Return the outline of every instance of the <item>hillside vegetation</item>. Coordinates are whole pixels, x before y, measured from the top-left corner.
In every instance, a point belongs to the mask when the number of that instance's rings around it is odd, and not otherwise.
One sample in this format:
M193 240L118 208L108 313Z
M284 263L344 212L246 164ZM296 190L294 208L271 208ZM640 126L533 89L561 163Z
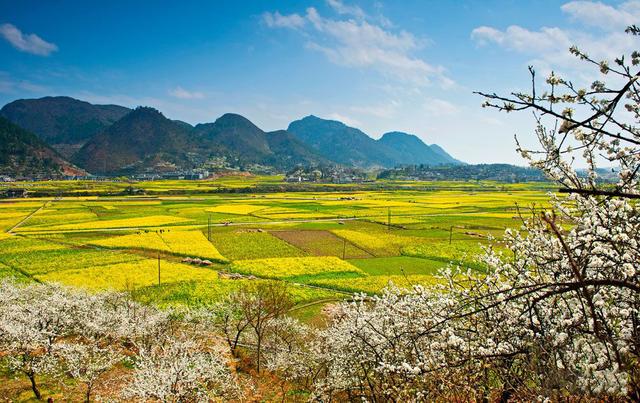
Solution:
M19 176L54 177L64 175L74 175L83 172L66 161L57 153L35 135L12 123L7 119L0 117L0 175Z

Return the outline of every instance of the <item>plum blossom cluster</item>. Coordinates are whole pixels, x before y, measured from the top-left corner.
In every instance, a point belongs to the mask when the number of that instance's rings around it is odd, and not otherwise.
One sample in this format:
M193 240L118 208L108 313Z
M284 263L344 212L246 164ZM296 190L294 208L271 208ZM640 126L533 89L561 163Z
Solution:
M115 293L91 294L59 285L0 283L0 354L5 358L10 370L29 379L35 397L41 400L40 381L43 377L83 385L86 401L102 398L109 400L129 399L173 401L198 400L223 396L236 397L239 389L227 363L228 355L225 349L217 348L205 338L199 337L192 324L179 318L175 312L163 311L133 302L127 295Z

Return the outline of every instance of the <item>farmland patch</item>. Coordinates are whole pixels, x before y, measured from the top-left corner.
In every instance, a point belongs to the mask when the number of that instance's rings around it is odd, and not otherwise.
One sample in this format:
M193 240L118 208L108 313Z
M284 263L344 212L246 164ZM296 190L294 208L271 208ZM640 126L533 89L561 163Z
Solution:
M361 270L347 262L335 257L302 257L298 258L279 258L246 260L242 260L234 262L231 267L232 271L244 274L251 274L262 278L283 279L290 279L302 276L308 276L334 274L343 274L348 273L358 275L366 275Z
M265 258L290 257L300 257L308 254L295 247L273 236L269 233L265 231L256 229L236 229L234 230L217 230L212 235L212 242L218 249L223 256L230 260L256 259Z
M273 235L312 255L319 256L334 256L348 259L351 258L361 258L372 257L370 254L346 240L340 238L329 231L317 230L279 230L277 231L270 231Z

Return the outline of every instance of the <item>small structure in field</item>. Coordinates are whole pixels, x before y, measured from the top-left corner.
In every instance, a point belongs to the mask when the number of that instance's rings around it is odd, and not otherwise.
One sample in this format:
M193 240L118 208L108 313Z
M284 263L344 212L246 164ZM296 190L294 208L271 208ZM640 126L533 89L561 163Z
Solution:
M0 197L5 198L25 198L28 196L28 192L26 189L22 188L10 188L0 192Z

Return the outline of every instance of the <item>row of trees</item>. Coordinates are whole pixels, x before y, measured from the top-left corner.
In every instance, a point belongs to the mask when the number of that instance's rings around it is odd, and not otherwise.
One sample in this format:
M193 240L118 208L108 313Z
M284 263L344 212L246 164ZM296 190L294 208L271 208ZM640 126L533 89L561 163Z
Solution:
M26 285L6 282L0 285L0 350L9 369L28 378L35 397L41 400L40 379L45 377L66 382L70 380L84 387L85 400L90 401L96 393L105 394L110 398L173 401L217 397L232 398L240 393L228 363L228 355L220 342L216 343L202 327L202 322L190 318L188 313L162 311L133 302L127 295L118 293L90 294L57 285L33 284Z
M106 293L92 294L60 285L34 283L24 284L8 281L0 284L0 359L10 371L28 378L35 398L42 399L41 380L68 385L81 384L87 402L99 397L111 400L205 401L215 399L234 400L242 398L252 382L244 382L245 389L239 386L237 363L242 359L249 359L249 366L241 369L254 369L260 374L266 361L271 369L279 356L294 349L287 346L310 334L307 328L286 314L293 305L288 288L281 282L259 282L245 285L214 306L206 308L159 309L133 301L127 293Z

